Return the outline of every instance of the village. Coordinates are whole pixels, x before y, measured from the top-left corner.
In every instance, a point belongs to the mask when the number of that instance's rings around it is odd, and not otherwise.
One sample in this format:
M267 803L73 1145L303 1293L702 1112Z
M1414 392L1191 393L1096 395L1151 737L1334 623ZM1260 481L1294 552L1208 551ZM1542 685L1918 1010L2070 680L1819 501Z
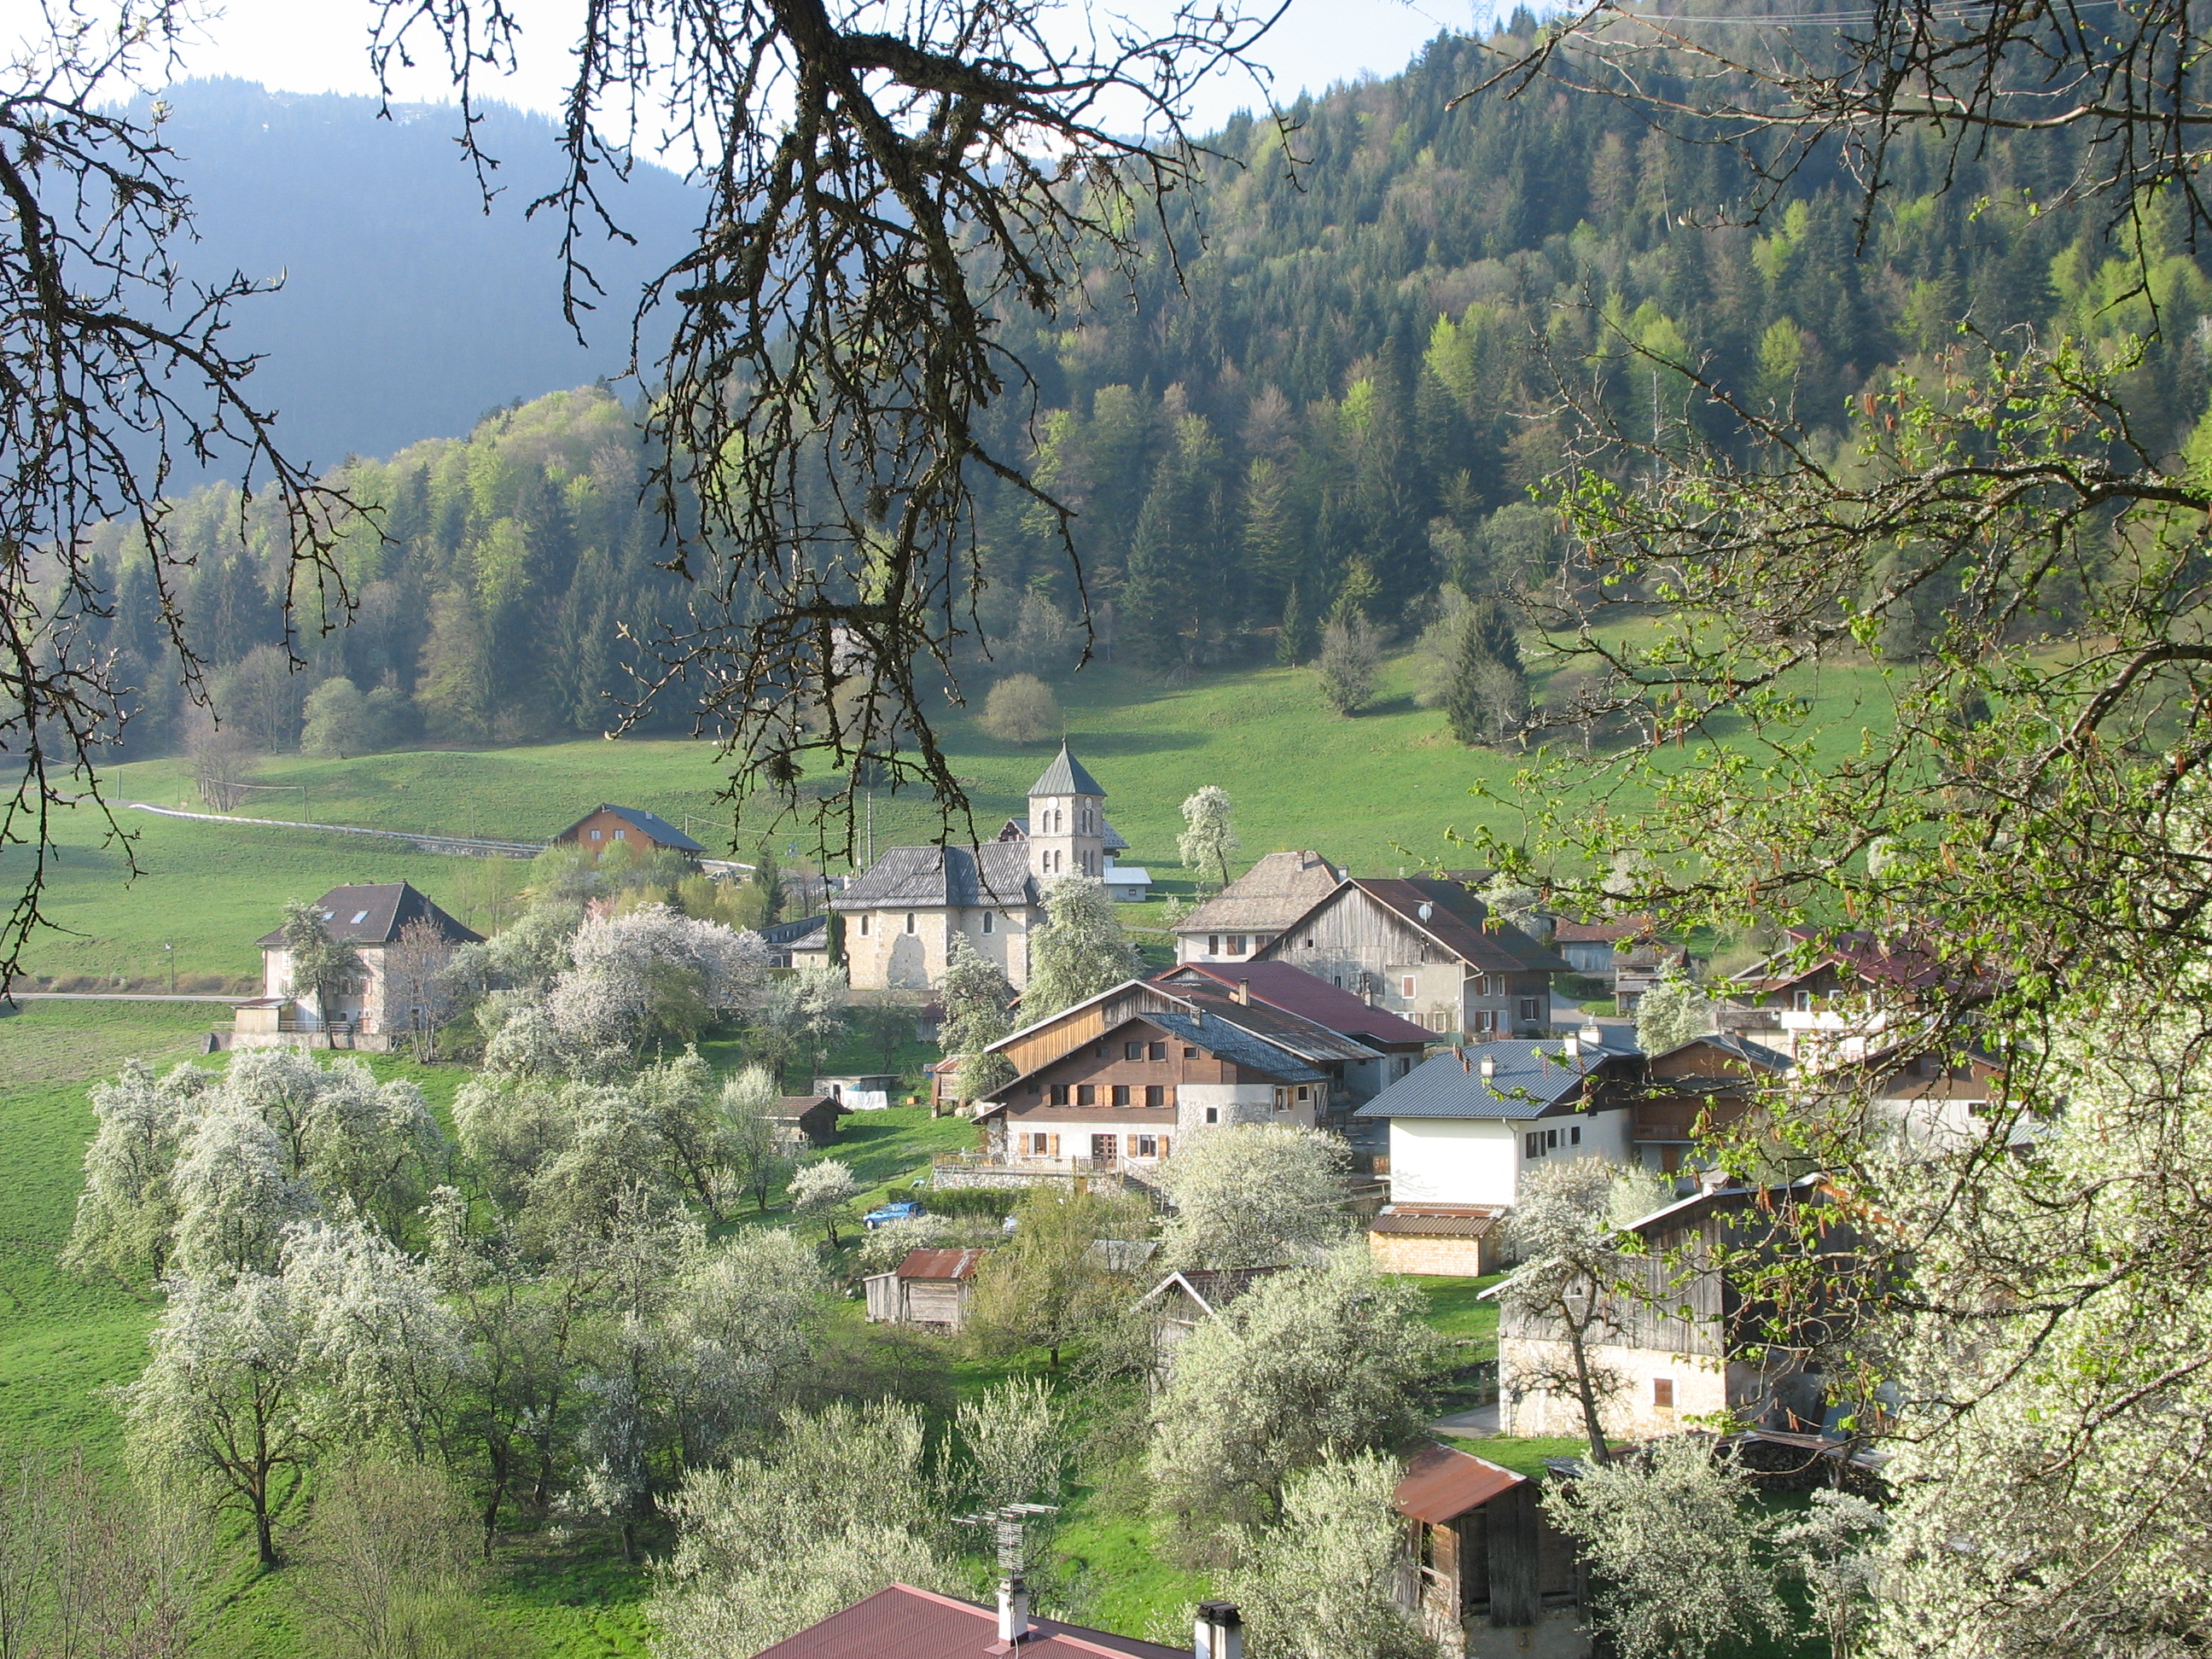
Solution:
M211 1052L465 1050L478 1024L487 1072L513 1070L516 1048L566 1051L537 1068L613 1077L652 1024L657 975L687 972L702 1006L664 1029L653 1051L778 997L904 1022L943 1055L921 1072L781 1077L752 1103L797 1207L819 1221L831 1271L848 1273L870 1320L957 1345L984 1304L1006 1301L1025 1223L1092 1205L1081 1267L1042 1317L1055 1347L1140 1328L1147 1389L1172 1389L1180 1352L1202 1328L1232 1328L1240 1301L1353 1249L1375 1275L1480 1286L1501 1310L1495 1355L1457 1376L1458 1413L1395 1450L1404 1538L1393 1596L1446 1653L1591 1655L1588 1562L1536 1504L1545 1482L1576 1479L1574 1458L1517 1473L1453 1443L1497 1437L1591 1444L1601 1457L1691 1440L1789 1487L1859 1488L1875 1480L1877 1406L1833 1389L1821 1366L1837 1330L1797 1340L1747 1312L1757 1295L1744 1272L1781 1216L1812 1212L1820 1171L1759 1152L1758 1116L1774 1098L1832 1091L1870 1103L1899 1139L1931 1149L1969 1147L2002 1079L1988 1054L1931 1059L1912 1008L1931 968L1909 947L1851 933L1784 935L1771 955L1717 981L1643 916L1566 917L1486 871L1359 876L1313 848L1267 852L1231 877L1231 802L1212 788L1185 803L1185 858L1228 878L1170 920L1147 968L1115 915L1151 883L1107 817L1109 792L1066 742L993 842L889 848L849 878L793 879L784 918L738 932L717 925L697 876L707 849L650 811L604 804L556 834L539 858L574 893L567 971L528 981L512 969L538 910L488 941L405 884L332 888L261 939L265 982L207 1042ZM838 1239L855 1189L837 1157L843 1122L917 1100L973 1132ZM919 1656L981 1611L895 1586L768 1650L780 1659L857 1652ZM999 1592L998 1638L1054 1651L1170 1652L1030 1613L1018 1539ZM675 876L680 904L624 902L611 882L640 868ZM1237 1653L1237 1609L1200 1608L1198 1652ZM1580 1199L1579 1243L1528 1219ZM1316 1215L1282 1220L1285 1161ZM1848 1229L1817 1223L1838 1251Z

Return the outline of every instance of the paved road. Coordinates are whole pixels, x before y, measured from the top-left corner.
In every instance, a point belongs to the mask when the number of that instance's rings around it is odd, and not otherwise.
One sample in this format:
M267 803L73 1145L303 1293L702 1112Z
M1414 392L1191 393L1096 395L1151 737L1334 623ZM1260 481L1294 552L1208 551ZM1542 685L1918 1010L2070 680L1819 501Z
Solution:
M161 994L120 992L71 993L23 990L9 994L15 1001L40 1000L115 1000L137 1002L234 1005L244 999L244 994Z

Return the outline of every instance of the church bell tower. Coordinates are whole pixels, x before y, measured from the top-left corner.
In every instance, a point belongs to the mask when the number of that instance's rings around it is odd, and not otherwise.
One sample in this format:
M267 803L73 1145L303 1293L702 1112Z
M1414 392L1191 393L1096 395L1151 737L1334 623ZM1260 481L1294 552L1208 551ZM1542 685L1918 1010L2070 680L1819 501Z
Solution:
M1058 755L1029 791L1029 842L1030 873L1041 882L1072 874L1102 878L1104 870L1103 804L1105 792L1072 754L1064 740Z

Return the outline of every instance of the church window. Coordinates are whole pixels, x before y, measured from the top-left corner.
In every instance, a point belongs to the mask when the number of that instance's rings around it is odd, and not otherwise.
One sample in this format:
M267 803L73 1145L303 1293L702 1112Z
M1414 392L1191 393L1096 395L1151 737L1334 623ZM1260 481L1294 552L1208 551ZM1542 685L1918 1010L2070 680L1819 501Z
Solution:
M917 931L917 913L906 913L904 920L904 931L908 934L915 934Z
M860 932L862 937L869 937L872 933L872 918L867 913L862 913L860 917Z
M988 935L994 933L995 914L987 911L981 915L980 930L981 933Z

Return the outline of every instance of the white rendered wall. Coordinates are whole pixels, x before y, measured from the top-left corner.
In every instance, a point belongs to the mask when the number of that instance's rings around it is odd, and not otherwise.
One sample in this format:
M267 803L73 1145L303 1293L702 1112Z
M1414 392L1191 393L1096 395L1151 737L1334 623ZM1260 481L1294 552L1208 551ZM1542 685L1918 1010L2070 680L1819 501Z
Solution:
M1391 1200L1394 1204L1510 1206L1515 1202L1521 1145L1517 1125L1496 1121L1454 1119L1393 1119L1390 1123Z

